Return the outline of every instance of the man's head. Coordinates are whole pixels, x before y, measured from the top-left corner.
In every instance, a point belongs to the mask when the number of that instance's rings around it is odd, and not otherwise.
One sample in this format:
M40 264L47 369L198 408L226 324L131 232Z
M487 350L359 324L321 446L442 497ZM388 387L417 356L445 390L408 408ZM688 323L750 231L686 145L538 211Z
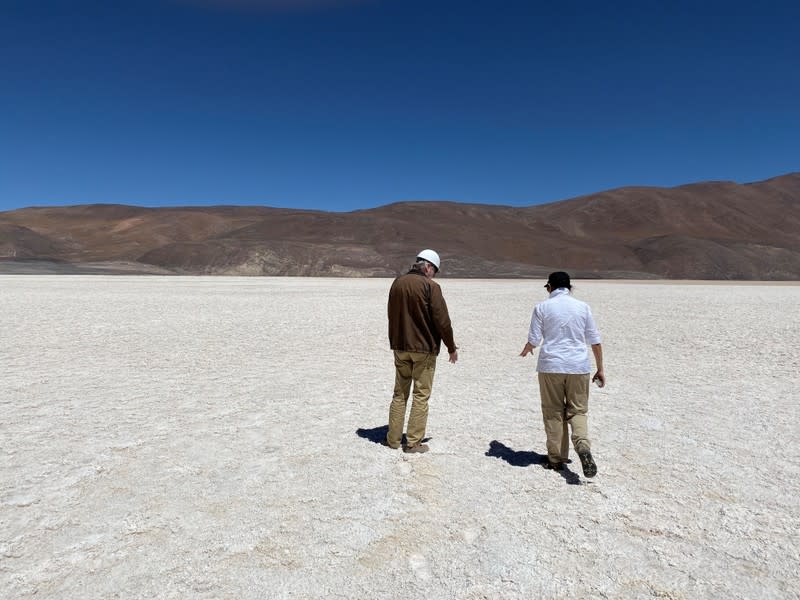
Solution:
M437 252L429 249L425 249L417 254L416 261L416 265L427 277L432 278L438 271L440 267L440 258Z
M548 280L545 286L549 293L560 288L564 288L571 290L570 276L565 272L554 272L549 275Z

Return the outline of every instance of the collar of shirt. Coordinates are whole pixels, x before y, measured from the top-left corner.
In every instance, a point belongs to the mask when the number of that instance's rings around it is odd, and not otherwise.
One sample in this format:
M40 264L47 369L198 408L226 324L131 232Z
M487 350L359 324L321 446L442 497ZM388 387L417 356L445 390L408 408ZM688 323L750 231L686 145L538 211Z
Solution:
M554 290L550 293L549 298L553 298L570 293L570 290L566 288L559 288L555 290Z

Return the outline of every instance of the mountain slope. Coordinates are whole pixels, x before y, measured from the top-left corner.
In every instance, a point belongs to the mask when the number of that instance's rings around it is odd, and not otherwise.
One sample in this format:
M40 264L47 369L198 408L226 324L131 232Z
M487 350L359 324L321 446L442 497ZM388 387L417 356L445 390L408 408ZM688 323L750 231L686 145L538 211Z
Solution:
M207 274L375 276L392 276L408 267L417 251L428 246L437 249L443 257L443 276L476 277L539 276L555 269L567 269L579 277L654 277L708 279L800 279L800 172L754 183L711 182L668 188L636 187L622 188L549 204L521 208L442 202L405 202L345 214L260 207L203 207L147 208L113 205L92 205L55 208L29 208L0 214L0 266L21 258L75 263L137 263L142 271Z

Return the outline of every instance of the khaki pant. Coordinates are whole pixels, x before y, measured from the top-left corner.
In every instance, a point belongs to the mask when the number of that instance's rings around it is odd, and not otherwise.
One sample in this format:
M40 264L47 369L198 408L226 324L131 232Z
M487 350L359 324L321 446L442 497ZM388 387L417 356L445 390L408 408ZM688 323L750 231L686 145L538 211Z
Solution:
M425 435L428 413L428 401L431 394L436 362L436 355L427 353L415 352L395 351L394 356L396 375L394 392L390 407L389 422L387 437L387 442L390 447L396 448L400 447L401 443L407 403L413 380L414 386L411 410L408 421L407 436L407 446L413 446L419 444Z
M589 374L574 374L538 373L543 421L547 439L547 449L549 462L564 462L568 457L569 451L568 426L571 427L573 448L578 452L590 450L590 441L588 437L588 418Z

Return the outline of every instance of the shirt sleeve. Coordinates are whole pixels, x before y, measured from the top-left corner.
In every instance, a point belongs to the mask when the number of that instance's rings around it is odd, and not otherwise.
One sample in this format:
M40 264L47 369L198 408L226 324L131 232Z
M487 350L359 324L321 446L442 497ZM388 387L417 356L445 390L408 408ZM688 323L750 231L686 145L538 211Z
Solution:
M536 347L540 346L542 341L542 327L543 321L540 307L537 305L532 313L531 322L528 335L528 342L532 345Z
M601 343L601 338L592 314L591 309L587 306L586 325L584 335L587 344L593 345Z

